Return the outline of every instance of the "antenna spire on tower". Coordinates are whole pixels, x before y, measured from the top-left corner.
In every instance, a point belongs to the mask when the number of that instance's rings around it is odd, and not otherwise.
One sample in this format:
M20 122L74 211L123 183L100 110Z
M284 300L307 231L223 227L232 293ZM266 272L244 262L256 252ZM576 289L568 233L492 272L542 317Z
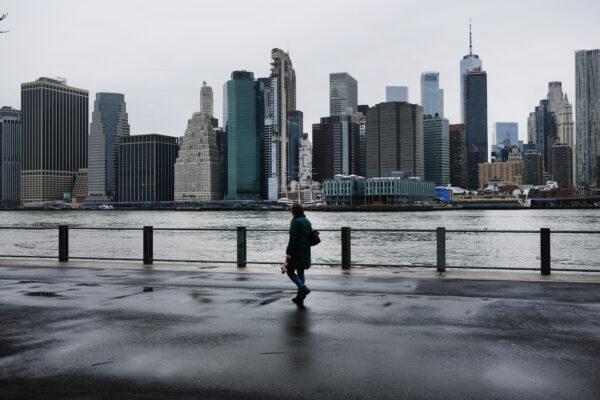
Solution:
M469 55L472 56L472 36L471 23L471 19L469 19Z

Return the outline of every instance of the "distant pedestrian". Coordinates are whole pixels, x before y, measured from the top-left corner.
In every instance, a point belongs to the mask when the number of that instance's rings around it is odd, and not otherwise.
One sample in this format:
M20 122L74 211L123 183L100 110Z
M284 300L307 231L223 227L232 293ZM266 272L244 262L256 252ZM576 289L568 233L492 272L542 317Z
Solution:
M304 214L304 210L301 204L294 203L291 210L293 216L290 227L289 234L289 240L286 251L286 263L283 270L298 288L296 297L291 300L298 306L302 308L305 297L310 293L310 289L305 285L305 270L311 267L311 244L314 245L313 232L311 224Z

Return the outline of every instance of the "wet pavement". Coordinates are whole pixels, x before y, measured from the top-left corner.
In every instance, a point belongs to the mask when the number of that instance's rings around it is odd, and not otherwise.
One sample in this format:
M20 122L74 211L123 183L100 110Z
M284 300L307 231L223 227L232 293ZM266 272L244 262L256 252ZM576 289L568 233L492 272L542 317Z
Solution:
M494 281L332 274L307 277L312 290L305 310L298 310L290 300L294 293L286 277L276 274L104 269L0 267L0 398L122 399L153 398L275 399L600 399L600 284L573 283Z

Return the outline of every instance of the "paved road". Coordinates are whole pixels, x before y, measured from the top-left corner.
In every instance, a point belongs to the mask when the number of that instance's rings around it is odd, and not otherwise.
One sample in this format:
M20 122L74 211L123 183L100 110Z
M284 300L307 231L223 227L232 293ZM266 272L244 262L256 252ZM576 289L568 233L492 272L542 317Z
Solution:
M279 399L600 399L600 285L575 283L518 282L407 278L395 275L372 277L349 275L312 277L307 309L300 311L291 303L290 285L280 274L144 271L106 269L0 268L0 398L123 399L154 398ZM144 292L143 287L153 287L153 292ZM53 294L49 298L30 294Z

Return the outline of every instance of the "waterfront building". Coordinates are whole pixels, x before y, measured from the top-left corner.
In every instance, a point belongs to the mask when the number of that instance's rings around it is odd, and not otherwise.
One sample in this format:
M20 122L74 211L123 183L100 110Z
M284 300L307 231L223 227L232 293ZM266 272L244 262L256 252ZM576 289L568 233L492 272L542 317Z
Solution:
M299 179L299 161L300 143L303 132L303 112L298 110L288 112L288 127L289 135L288 150L289 148L288 169L291 180L298 181Z
M409 88L406 86L386 86L386 102L398 101L399 102L409 102Z
M479 183L478 174L478 164L488 162L488 133L487 110L487 76L486 72L479 69L469 70L464 79L465 87L465 122L467 142L467 163L468 189L477 189Z
M494 132L495 144L500 145L505 145L509 147L514 145L518 145L518 122L496 122L494 125Z
M516 146L511 149L507 162L480 163L478 166L479 170L479 189L484 189L490 182L499 181L508 184L519 186L523 184L523 157Z
M343 116L323 117L318 124L313 124L312 128L313 136L313 180L321 182L327 179L331 179L336 175L358 175L360 170L360 128L352 116L347 115Z
M215 134L218 151L219 159L221 162L221 167L219 177L221 192L219 198L224 199L227 193L228 183L228 174L227 133L225 129L221 128L215 129Z
M89 119L88 115L88 91L67 85L65 80L52 79L43 77L35 81L21 84L22 133L21 203L27 204L54 201L62 201L64 194L71 191L75 176L79 168L87 168Z
M118 183L117 179L118 165L118 148L121 138L130 135L130 129L124 95L119 93L97 93L92 114L92 120L90 126L90 133L88 141L88 195L90 199L105 200L118 200Z
M448 120L440 116L425 115L423 123L424 145L424 168L425 180L434 182L438 186L445 186L450 183L449 172L450 167L449 162L449 124Z
M89 186L89 176L88 178L89 170L86 168L80 168L76 174L72 192L72 200L76 202L81 202L87 199L89 189L88 184Z
M471 28L471 23L469 23L469 54L464 56L460 62L460 80L461 102L461 113L462 123L467 123L467 114L466 116L467 108L466 104L467 100L466 98L467 92L466 81L466 77L469 72L477 70L483 70L482 61L479 56L473 53L472 39Z
M174 200L174 166L178 153L177 137L157 134L124 136L119 143L119 200L123 202L144 203L154 203Z
M554 143L551 148L551 154L552 174L553 180L557 182L558 187L563 188L573 188L573 173L572 169L573 165L572 152L572 148L567 144Z
M465 188L468 186L467 173L467 153L466 130L464 124L453 124L449 126L449 165L450 181L451 185L456 187Z
M421 74L421 105L423 108L424 115L431 115L433 116L438 115L443 118L444 114L444 110L443 89L439 89L439 72L425 72Z
M303 133L300 141L299 156L299 181L304 183L312 180L312 160L313 156L312 151L312 144L308 137L308 133Z
M367 150L367 167L366 172L368 177L384 177L389 176L396 171L401 171L408 176L424 178L424 148L423 125L423 112L421 106L403 102L384 102L376 105L368 110L366 128Z
M217 135L212 126L210 114L196 111L189 120L174 168L174 200L220 200L222 195L221 180L222 163L217 140Z
M544 173L543 160L541 153L534 151L529 151L525 150L525 153L523 153L523 185L540 185L544 184L543 173Z
M353 114L357 112L357 81L349 74L345 72L339 73L331 73L329 76L329 84L330 88L329 92L330 110L330 116L336 116L340 115Z
M353 175L348 176L344 175L337 175L332 178L324 180L322 184L322 191L325 202L329 205L341 205L358 206L366 204L365 191L366 181L364 177Z
M18 205L20 202L20 180L21 162L22 128L21 111L5 106L0 109L0 190L0 203L4 205Z
M206 81L203 81L203 85L200 91L200 113L203 114L210 116L208 117L213 117L213 94L212 87L208 86Z
M597 166L600 154L600 49L580 50L575 53L576 103L576 150L577 182L584 186L596 185L600 187L600 171Z
M227 133L227 191L226 200L256 200L261 198L261 140L263 136L264 119L260 117L260 113L263 109L262 98L262 87L260 82L255 81L253 73L246 71L234 71L231 75L231 79L224 84L224 127ZM286 133L287 131L287 116L286 119Z

